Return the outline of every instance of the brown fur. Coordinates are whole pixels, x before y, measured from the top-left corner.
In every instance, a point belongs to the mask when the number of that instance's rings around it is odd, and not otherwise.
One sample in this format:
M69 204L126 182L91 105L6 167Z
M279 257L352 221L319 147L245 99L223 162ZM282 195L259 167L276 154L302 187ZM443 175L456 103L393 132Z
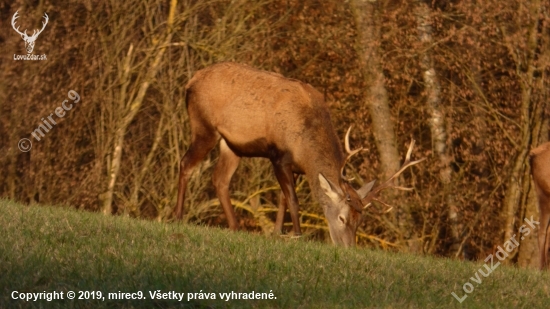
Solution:
M245 65L233 63L219 63L198 71L186 86L186 95L192 135L191 144L180 165L178 200L175 210L175 217L180 220L183 215L183 205L188 178L193 169L220 140L220 158L213 174L213 183L228 220L229 228L236 230L238 226L230 200L228 188L231 177L239 163L240 157L264 157L270 159L285 198L278 215L276 229L282 229L282 215L285 205L289 207L295 234L300 235L298 203L294 190L294 174L305 174L309 181L313 193L322 205L328 220L332 239L336 244L355 245L355 232L362 216L357 208L361 205L361 199L353 188L339 176L345 160L341 145L331 122L329 109L321 93L308 84L274 73L261 71ZM320 188L319 180L322 175L330 185L328 190ZM337 193L331 201L327 194L332 190Z
M548 142L539 146L531 151L530 155L531 171L537 195L540 218L540 229L538 232L538 238L540 258L540 269L543 270L548 268L548 256L550 248L550 228L550 142Z

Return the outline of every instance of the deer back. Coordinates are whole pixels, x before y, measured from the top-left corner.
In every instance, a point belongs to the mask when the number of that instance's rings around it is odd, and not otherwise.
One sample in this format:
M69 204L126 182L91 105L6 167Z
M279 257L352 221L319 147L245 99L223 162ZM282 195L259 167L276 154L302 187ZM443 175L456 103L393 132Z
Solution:
M286 78L279 74L258 70L245 65L233 63L220 63L197 72L187 85L187 107L190 115L198 115L197 119L191 117L191 121L201 121L216 130L224 139L233 151L241 156L262 157L272 158L282 154L290 154L298 172L306 172L308 163L328 164L330 168L338 169L343 162L342 148L331 122L329 111L322 94L309 85L294 79Z

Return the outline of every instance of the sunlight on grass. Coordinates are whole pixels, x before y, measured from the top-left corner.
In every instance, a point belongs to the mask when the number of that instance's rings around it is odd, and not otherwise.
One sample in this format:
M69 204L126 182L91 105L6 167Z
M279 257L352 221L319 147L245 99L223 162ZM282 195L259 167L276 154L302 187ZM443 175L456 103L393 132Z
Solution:
M120 217L106 217L99 214L82 212L60 207L26 206L0 199L0 307L48 307L111 308L115 307L136 308L208 307L213 308L237 307L254 308L276 307L287 308L368 308L373 307L396 308L406 307L423 308L480 308L545 307L550 296L548 275L533 271L501 266L481 282L461 305L451 294L465 295L462 287L481 265L444 259L378 251L360 248L348 250L308 241L286 241L245 233L236 233L221 229L144 221ZM32 302L11 299L14 291L19 293L63 292L64 300ZM108 300L109 293L120 295L140 296L146 298L135 300ZM89 299L67 300L68 291L73 291ZM272 293L273 299L242 299L260 295ZM236 293L227 301L222 298L232 292ZM177 298L183 295L182 299L159 299L159 296ZM86 296L78 291L95 292Z

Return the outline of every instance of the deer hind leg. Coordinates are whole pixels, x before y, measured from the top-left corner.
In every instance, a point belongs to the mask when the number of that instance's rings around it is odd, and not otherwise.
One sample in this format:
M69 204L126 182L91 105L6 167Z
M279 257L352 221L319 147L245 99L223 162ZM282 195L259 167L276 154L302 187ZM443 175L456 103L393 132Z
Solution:
M273 235L278 236L283 234L284 215L288 206L287 203L284 193L281 191L279 196L279 200L278 209L275 225ZM298 174L294 174L294 184L296 183L297 179L299 176ZM295 193L294 189L293 190Z
M232 230L237 230L238 226L234 209L230 201L229 186L231 179L240 162L240 157L235 154L228 146L223 138L220 143L220 155L214 171L212 179L216 192L228 221L229 228Z
M295 236L300 236L301 234L299 218L299 213L298 211L299 207L297 197L295 193L295 185L293 172L289 166L281 164L277 162L273 162L276 177L280 185L285 198L284 204L288 206L293 224L293 228ZM279 229L279 226L282 230L282 225L284 213L284 205L280 203L277 218L275 229Z
M177 203L174 211L174 215L177 220L181 220L184 214L183 207L185 198L186 188L190 177L194 169L216 145L219 138L219 134L214 129L196 122L191 121L191 128L192 134L191 145L183 157L180 163L180 169L178 189Z

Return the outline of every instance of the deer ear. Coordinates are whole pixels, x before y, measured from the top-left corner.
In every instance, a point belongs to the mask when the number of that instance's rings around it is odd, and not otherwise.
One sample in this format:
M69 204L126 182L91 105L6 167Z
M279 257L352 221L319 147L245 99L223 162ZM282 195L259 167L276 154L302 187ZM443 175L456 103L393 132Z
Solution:
M373 180L373 181L368 183L364 185L358 190L357 189L357 193L362 200L372 189L376 181L377 180Z
M327 179L326 179L320 172L318 176L319 178L320 186L323 190L324 193L335 203L339 201L340 200L338 192L334 189L335 186Z

